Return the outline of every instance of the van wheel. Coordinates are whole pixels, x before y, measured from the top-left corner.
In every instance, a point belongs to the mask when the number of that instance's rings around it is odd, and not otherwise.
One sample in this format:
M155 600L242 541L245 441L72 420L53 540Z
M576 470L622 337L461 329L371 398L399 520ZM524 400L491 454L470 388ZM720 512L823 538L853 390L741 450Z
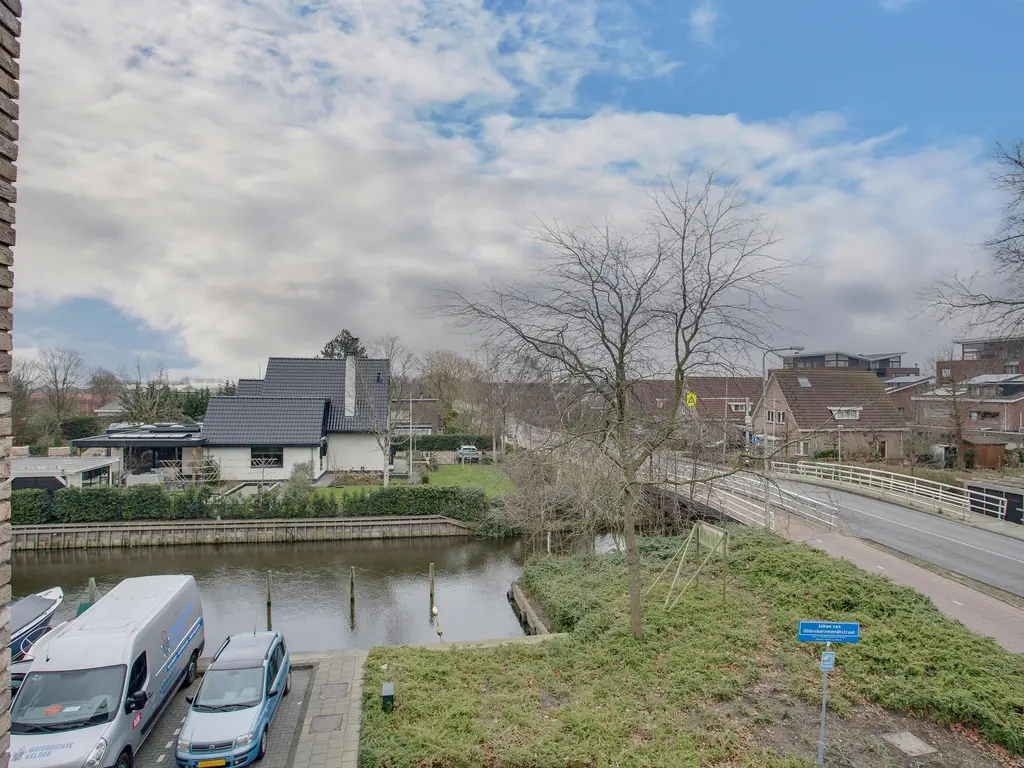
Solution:
M265 728L261 737L259 748L256 758L257 762L261 760L265 757L267 749L268 743L268 738L267 729Z
M284 689L284 695L288 695L290 692L292 679L291 672L290 669L286 678L286 681Z
M130 749L125 749L119 756L117 761L115 764L115 768L132 768L133 760Z
M194 652L191 657L188 665L182 685L182 687L186 688L192 685L197 676L197 652Z

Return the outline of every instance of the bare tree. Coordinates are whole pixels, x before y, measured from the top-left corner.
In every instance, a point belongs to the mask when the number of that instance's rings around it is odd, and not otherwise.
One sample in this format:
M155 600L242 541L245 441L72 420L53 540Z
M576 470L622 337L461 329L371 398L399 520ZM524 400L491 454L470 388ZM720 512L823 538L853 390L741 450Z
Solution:
M387 383L387 398L385 403L378 403L375 398L368 398L373 419L375 438L385 458L383 483L385 487L389 485L391 459L393 448L404 425L396 416L403 403L407 402L412 393L418 362L416 356L403 344L396 334L387 334L371 344L370 357L390 360L390 373ZM383 408L385 413L376 413L376 408Z
M141 363L137 363L134 370L122 370L119 376L121 383L121 391L119 400L125 422L140 424L177 421L183 417L180 396L170 387L167 375L163 368L158 368L149 378L143 375Z
M114 373L103 368L96 368L90 375L88 386L88 391L97 397L102 406L118 399L122 389L121 379Z
M78 413L79 405L77 398L84 374L85 368L83 360L77 351L69 349L43 349L36 364L39 376L38 382L43 396L42 405L38 415L42 427L47 434L58 441L61 436L61 425L68 419Z
M421 368L422 383L426 391L438 401L445 427L448 428L448 423L455 415L455 406L466 393L468 383L474 375L472 362L450 350L434 350L424 356Z
M965 277L956 274L932 287L922 295L925 307L944 319L961 319L976 327L986 328L997 334L1011 336L1024 334L1024 139L1010 146L996 145L995 157L1000 169L993 180L997 188L1006 194L1007 202L999 229L983 246L991 258L990 274L975 273Z
M17 439L23 439L28 425L34 414L34 405L32 401L32 395L36 390L39 380L39 368L34 360L26 360L16 355L13 360L11 378L11 396L12 422L13 432Z
M628 565L631 632L639 639L643 633L640 562L636 538L636 520L643 469L656 452L679 435L686 375L725 366L754 347L763 347L773 324L770 301L788 265L771 254L775 235L749 207L740 189L711 173L669 186L653 197L652 221L643 230L619 233L610 224L575 228L543 223L534 235L546 251L534 270L532 285L494 283L473 296L453 289L442 311L485 334L491 343L546 374L559 389L576 396L572 419L563 418L558 428L561 445L579 443L615 470L611 508L623 534ZM636 392L639 382L666 380L665 405L656 415L639 405Z

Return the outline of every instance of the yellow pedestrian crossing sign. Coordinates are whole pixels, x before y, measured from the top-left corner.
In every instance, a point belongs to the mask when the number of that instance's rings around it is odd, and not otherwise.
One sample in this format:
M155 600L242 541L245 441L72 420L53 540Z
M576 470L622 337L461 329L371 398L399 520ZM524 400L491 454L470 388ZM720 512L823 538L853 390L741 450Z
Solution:
M696 406L698 399L696 393L691 392L686 394L686 405L691 408Z

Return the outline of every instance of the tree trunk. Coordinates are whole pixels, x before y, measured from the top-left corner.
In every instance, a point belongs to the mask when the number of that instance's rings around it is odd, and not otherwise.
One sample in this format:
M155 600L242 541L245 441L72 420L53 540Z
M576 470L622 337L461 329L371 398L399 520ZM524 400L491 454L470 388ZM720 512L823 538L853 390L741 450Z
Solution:
M391 450L390 445L385 453L385 459L383 479L383 487L388 487L390 478Z
M627 481L624 494L624 508L623 512L624 534L629 585L629 600L631 629L635 638L642 639L643 635L642 606L640 575L640 564L635 527L635 520L636 500L634 494L634 489L631 481Z

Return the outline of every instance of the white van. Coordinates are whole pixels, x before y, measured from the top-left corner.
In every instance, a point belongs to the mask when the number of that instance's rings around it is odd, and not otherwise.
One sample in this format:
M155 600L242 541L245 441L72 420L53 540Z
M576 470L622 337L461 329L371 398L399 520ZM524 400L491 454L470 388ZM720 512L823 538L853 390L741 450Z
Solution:
M52 632L35 656L11 705L10 765L25 768L131 768L136 753L179 687L194 682L198 662L206 642L200 593L193 576L171 575L125 579L77 618Z

